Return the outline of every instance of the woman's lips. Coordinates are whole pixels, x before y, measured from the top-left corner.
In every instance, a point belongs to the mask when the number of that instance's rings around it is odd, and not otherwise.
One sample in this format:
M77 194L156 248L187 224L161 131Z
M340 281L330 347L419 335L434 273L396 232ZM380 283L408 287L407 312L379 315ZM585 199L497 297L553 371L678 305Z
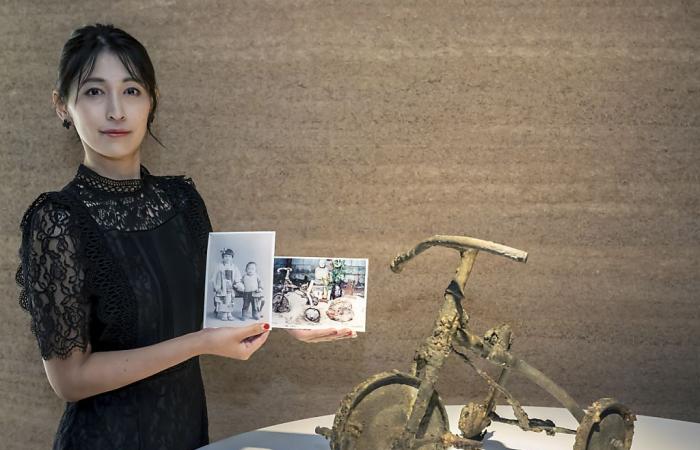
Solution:
M131 131L117 130L106 130L100 132L104 134L111 137L120 137L128 135Z

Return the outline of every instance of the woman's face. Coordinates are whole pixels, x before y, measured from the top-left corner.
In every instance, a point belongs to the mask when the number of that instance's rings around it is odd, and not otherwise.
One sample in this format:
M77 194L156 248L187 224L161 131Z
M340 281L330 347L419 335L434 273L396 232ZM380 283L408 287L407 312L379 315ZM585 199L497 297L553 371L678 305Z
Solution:
M117 56L111 52L103 51L97 56L93 70L79 90L76 92L76 82L71 88L71 94L66 106L70 121L74 124L86 151L93 157L101 157L111 160L127 159L136 155L147 130L147 122L151 104L150 97L146 89L137 81L133 79Z

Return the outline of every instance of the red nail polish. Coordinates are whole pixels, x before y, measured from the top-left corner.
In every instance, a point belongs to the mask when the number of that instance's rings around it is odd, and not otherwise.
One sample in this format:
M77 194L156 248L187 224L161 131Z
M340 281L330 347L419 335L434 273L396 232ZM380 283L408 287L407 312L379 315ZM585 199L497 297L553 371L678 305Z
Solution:
M270 327L269 323L264 323L263 325L263 329L265 330L269 330L270 328Z

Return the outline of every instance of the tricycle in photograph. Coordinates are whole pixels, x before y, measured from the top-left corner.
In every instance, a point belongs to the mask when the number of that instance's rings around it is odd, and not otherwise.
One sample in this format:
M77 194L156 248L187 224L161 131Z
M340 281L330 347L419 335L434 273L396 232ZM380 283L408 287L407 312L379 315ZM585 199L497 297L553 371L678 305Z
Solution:
M465 288L477 254L483 251L522 262L528 260L526 252L488 241L462 236L434 236L394 259L390 268L398 274L406 262L432 246L447 247L459 251L460 262L455 275L445 291L444 299L432 332L416 351L411 373L392 371L374 375L359 384L343 399L334 419L333 428L318 427L315 431L329 439L332 450L418 450L458 448L475 450L479 448L491 421L515 425L526 431L575 434L574 450L630 450L632 441L635 417L626 406L611 398L598 399L586 410L582 409L570 395L545 375L510 352L512 341L509 325L502 325L487 331L483 337L472 333L468 328L468 316L462 306ZM488 390L483 402L471 402L462 408L459 421L460 435L451 433L445 408L435 388L439 373L447 357L454 352L486 382ZM570 412L579 424L576 430L556 426L551 420L529 418L519 402L505 386L511 371L517 371L545 390ZM494 411L498 395L503 396L513 409L516 420L501 418ZM475 359L483 359L499 367L498 376L493 377L473 364Z

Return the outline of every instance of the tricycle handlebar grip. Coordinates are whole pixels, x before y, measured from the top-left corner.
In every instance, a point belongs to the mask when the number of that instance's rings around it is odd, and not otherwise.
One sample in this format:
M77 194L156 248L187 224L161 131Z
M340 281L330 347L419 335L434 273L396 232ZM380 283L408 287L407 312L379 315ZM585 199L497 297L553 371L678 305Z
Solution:
M453 236L437 235L421 242L412 249L395 257L390 266L392 271L399 273L406 262L429 248L433 246L442 246L462 251L469 249L481 250L498 255L507 257L519 262L525 262L528 256L527 252L500 244L489 241L463 236Z

